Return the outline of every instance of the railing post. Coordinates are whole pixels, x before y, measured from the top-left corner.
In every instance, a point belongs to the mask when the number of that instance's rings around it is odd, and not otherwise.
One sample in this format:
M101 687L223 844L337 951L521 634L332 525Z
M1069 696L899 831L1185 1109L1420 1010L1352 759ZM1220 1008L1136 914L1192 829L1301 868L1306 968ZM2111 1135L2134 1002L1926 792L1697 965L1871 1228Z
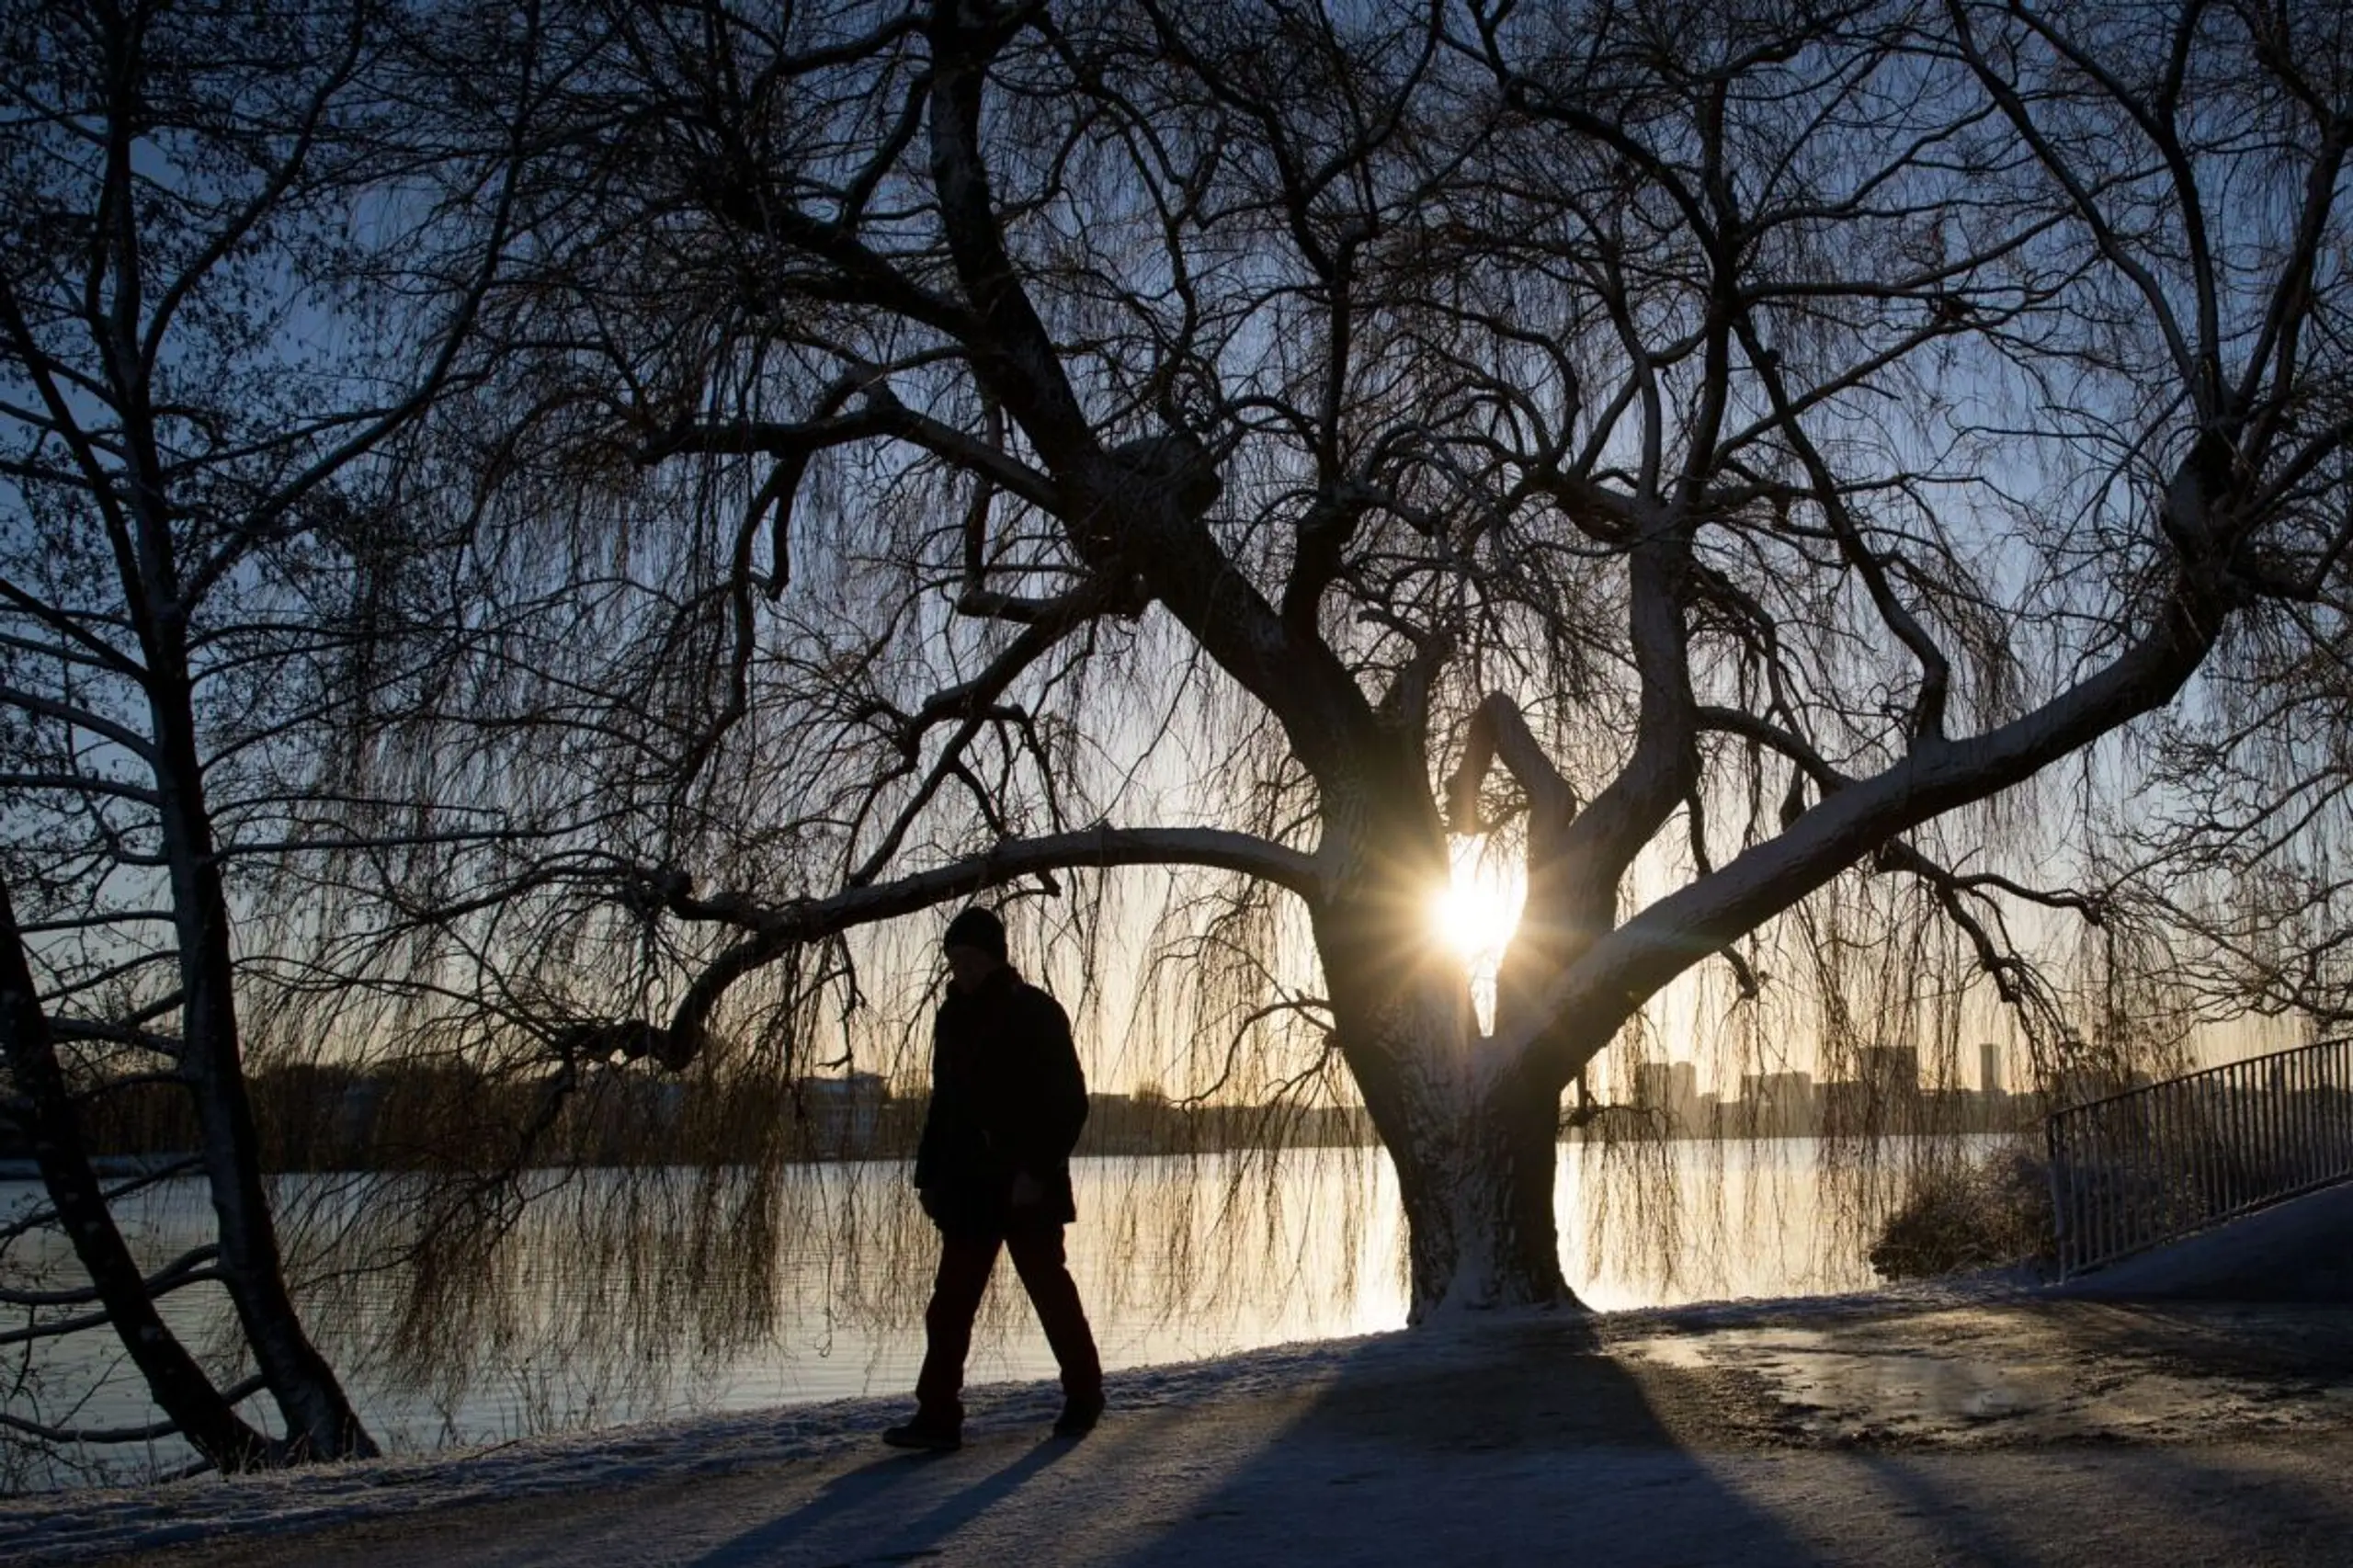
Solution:
M2074 1231L2069 1216L2073 1189L2065 1146L2065 1113L2063 1109L2051 1113L2045 1120L2046 1172L2052 1204L2052 1244L2059 1278L2064 1279L2070 1274Z

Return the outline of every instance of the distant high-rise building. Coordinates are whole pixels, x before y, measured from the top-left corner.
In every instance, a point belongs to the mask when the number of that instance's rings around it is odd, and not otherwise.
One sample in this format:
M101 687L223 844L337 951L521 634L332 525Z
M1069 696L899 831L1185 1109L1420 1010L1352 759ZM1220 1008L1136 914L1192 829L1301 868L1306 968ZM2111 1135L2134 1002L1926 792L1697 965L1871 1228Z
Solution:
M1997 1041L1987 1040L1980 1043L1980 1091L1988 1097L2004 1095L2006 1091L2002 1067L2001 1047Z
M1801 1103L1810 1098L1812 1094L1812 1075L1802 1071L1777 1071L1741 1074L1741 1098L1751 1101Z
M1882 1099L1906 1099L1917 1096L1921 1085L1919 1053L1916 1047L1880 1045L1861 1047L1857 1053L1858 1080L1869 1094Z
M1927 1104L1922 1094L1919 1053L1916 1047L1879 1045L1857 1047L1852 1057L1853 1076L1824 1084L1817 1104L1822 1130L1832 1137L1878 1136L1916 1131Z
M1663 1111L1677 1125L1687 1130L1693 1128L1698 1109L1697 1075L1695 1063L1686 1061L1642 1063L1635 1068L1634 1092L1637 1104L1644 1108Z
M1779 1071L1742 1074L1741 1085L1742 1115L1759 1133L1784 1134L1812 1131L1815 1118L1815 1097L1812 1075L1802 1071Z

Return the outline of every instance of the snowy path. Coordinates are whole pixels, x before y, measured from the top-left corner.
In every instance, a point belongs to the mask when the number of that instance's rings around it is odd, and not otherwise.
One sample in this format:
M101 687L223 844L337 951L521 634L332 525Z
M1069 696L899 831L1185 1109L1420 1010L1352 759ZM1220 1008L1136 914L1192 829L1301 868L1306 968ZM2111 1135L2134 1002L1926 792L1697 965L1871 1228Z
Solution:
M0 1551L11 1563L98 1560L131 1548L175 1563L388 1568L393 1564L881 1564L1472 1563L2034 1564L2353 1564L2353 1318L2343 1309L2242 1311L1916 1299L1724 1308L1586 1322L1548 1316L1271 1352L1117 1381L1114 1415L1084 1443L1043 1441L1049 1391L1003 1390L976 1406L971 1446L951 1457L901 1457L872 1443L875 1405L730 1418L522 1447L472 1459L351 1467L338 1471L0 1505Z

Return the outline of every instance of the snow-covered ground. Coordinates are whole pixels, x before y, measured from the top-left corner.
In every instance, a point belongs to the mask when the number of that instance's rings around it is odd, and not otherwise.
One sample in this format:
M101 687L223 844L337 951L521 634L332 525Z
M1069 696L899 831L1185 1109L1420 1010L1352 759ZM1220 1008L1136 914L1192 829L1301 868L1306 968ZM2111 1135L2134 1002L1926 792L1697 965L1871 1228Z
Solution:
M870 1401L722 1416L417 1460L0 1503L0 1559L11 1564L133 1559L219 1564L749 1564L1408 1562L2289 1564L2353 1564L2353 1310L2327 1305L2140 1307L2056 1300L1983 1281L1972 1286L1607 1315L1511 1314L1120 1375L1105 1426L1082 1443L1048 1439L1054 1392L1040 1384L976 1391L965 1449L941 1458L897 1455L872 1435L902 1407Z

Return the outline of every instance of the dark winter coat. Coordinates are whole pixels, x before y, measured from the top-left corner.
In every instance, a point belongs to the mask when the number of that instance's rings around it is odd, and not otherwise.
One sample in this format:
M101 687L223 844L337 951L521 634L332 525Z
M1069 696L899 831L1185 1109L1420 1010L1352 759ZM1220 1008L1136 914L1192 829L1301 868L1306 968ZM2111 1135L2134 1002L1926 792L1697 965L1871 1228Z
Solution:
M1075 1217L1068 1162L1088 1113L1087 1093L1064 1011L1051 996L1001 967L970 993L950 989L935 1022L931 1097L913 1176L927 1210L945 1232L1002 1232L1010 1225L1070 1223ZM1044 1188L1043 1201L1015 1211L1009 1201L1013 1180L1025 1172Z

